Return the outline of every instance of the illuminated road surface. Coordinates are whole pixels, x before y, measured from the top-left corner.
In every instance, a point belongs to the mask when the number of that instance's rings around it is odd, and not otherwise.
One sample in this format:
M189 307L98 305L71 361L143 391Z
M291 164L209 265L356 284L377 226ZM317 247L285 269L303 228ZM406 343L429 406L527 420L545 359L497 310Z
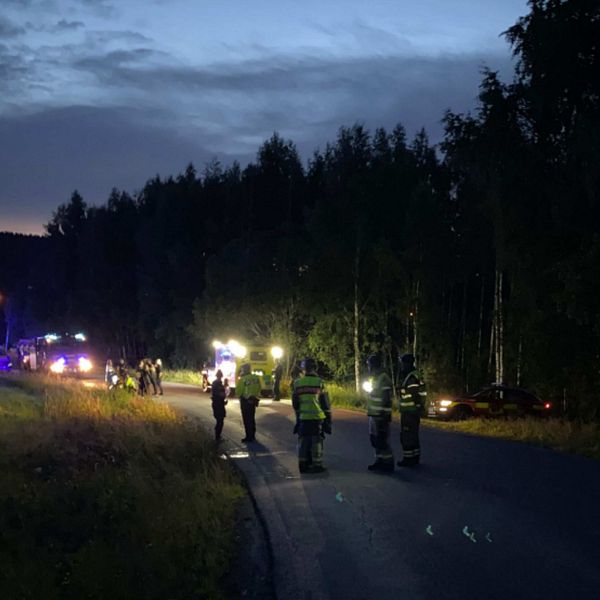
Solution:
M372 459L365 416L347 411L334 411L333 435L325 440L325 463L330 471L322 475L298 475L292 412L289 402L262 401L257 413L257 444L240 444L243 432L238 402L229 401L224 431L230 456L245 471L268 528L273 549L275 585L280 599L398 600L405 599L588 599L600 597L600 463L519 444L422 428L423 462L417 470L398 470L392 475L373 474L365 469ZM166 384L164 400L201 418L211 429L214 424L208 396L195 387ZM393 433L393 448L399 457L399 434L396 422Z

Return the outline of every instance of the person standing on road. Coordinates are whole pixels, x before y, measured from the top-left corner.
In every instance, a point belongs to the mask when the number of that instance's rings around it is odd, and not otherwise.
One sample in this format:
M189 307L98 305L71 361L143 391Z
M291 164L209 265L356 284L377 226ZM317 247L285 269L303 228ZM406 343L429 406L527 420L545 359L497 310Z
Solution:
M236 388L240 401L240 405L245 431L245 436L241 441L244 443L257 441L255 439L256 426L255 421L255 412L258 405L261 389L260 377L251 373L251 364L247 363L240 366L240 378L237 383Z
M156 385L159 391L159 395L163 395L162 380L162 360L159 358L157 358L154 363L155 377Z
M144 366L146 373L147 390L150 391L150 384L152 387L152 395L156 396L158 393L155 376L155 367L153 361L149 358L144 358Z
M298 435L298 457L300 473L318 473L326 470L323 464L323 438L325 433L331 434L332 430L331 424L332 422L330 405L323 381L317 374L317 365L315 360L311 358L305 358L302 362L301 367L303 374L292 383L292 403L296 416L296 423L293 432Z
M141 396L145 396L149 391L149 384L147 371L145 361L144 359L139 361L137 370L138 378L138 391Z
M273 381L274 401L281 401L281 394L280 387L283 375L283 366L281 360L277 359L276 365L273 371Z
M401 357L401 372L402 382L400 392L400 401L399 408L401 415L401 442L403 450L403 459L396 464L401 467L413 467L419 464L421 453L419 437L419 430L421 414L426 400L426 391L415 365L415 357L411 354L406 354Z
M216 371L216 378L211 385L211 403L214 417L216 421L215 430L215 440L218 441L220 440L226 415L227 395L225 386L222 380L223 374L221 370Z
M367 405L367 414L369 422L369 433L371 444L375 451L375 462L367 467L371 471L394 472L394 459L392 449L390 445L390 429L392 413L392 380L382 367L380 355L374 354L368 357L367 362L370 378L370 390Z

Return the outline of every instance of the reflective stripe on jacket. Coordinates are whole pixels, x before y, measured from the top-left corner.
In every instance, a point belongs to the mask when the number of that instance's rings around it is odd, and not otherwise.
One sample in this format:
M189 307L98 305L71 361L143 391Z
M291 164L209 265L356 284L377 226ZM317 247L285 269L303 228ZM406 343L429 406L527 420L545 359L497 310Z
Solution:
M386 372L382 372L372 379L373 388L368 398L367 409L367 415L376 418L391 415L392 409L392 402L391 398L392 382L390 378Z
M325 410L328 410L327 398L325 393L323 380L316 375L309 374L294 380L292 390L292 402L298 418L301 420L325 420L327 416Z
M424 385L420 380L418 373L415 369L405 377L400 390L400 399L399 408L400 412L415 412L420 410L425 405L427 393Z
M238 396L247 398L254 397L260 397L261 387L260 379L257 375L251 374L243 375L238 381L236 391Z

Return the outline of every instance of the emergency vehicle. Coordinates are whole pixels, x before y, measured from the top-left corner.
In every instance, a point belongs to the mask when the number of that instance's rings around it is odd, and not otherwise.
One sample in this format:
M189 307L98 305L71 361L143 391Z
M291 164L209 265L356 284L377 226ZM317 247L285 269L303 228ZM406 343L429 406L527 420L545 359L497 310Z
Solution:
M427 416L431 418L437 418L453 420L463 420L477 416L493 417L504 416L516 416L531 415L544 416L550 414L552 407L551 403L542 401L535 394L520 388L513 388L498 384L494 384L466 397L452 398L439 398L429 404Z
M260 377L261 383L261 396L266 397L273 396L273 371L275 367L275 361L281 359L284 351L279 346L257 345L244 346L235 340L229 340L226 344L216 340L212 343L215 350L215 359L214 364L206 365L202 371L202 389L206 392L210 391L212 381L216 378L216 372L221 369L224 383L229 386L229 395L234 395L239 370L241 365L247 363L251 365L252 373Z
M32 338L22 339L17 343L17 350L19 358L19 366L24 370L41 371L59 375L78 375L90 373L93 366L86 337L83 333L70 334L66 333L61 335L52 333Z

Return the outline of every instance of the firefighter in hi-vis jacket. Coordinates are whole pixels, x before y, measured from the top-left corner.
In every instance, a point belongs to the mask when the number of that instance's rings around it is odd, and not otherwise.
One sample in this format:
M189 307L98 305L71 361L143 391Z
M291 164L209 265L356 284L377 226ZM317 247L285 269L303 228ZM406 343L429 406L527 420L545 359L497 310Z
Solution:
M294 428L294 434L298 434L298 449L299 471L303 473L317 473L325 471L323 464L323 439L325 433L331 434L331 412L328 396L325 390L323 381L317 374L317 365L315 359L307 358L301 362L302 375L293 382L292 389L292 402L296 415L296 424Z
M380 355L375 354L366 359L370 377L369 393L367 407L367 414L369 421L369 435L371 444L375 451L375 462L367 467L370 471L394 472L394 461L392 449L390 445L390 429L392 413L392 380L382 367Z
M399 408L401 415L401 442L403 450L403 459L396 464L401 467L413 467L419 464L421 453L419 438L419 429L421 415L426 402L426 394L425 387L415 366L415 357L411 354L406 354L401 357L401 375L402 379Z

